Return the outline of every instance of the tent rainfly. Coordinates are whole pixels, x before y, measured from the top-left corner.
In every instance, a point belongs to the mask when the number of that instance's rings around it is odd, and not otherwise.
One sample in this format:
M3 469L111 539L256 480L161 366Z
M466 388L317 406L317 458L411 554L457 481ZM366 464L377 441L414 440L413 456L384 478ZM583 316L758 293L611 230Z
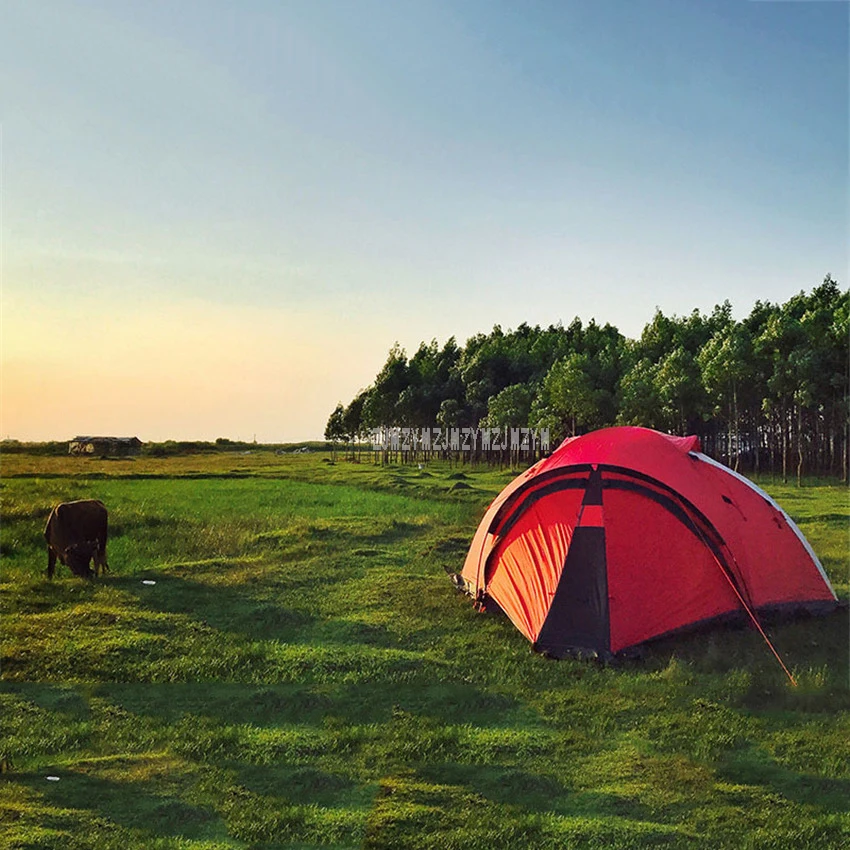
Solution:
M477 530L460 575L453 578L483 609L495 602L539 651L557 657L573 654L609 657L656 637L737 612L744 612L760 630L759 614L774 609L826 612L837 606L837 598L816 555L793 521L768 495L744 477L702 454L697 436L675 437L644 428L616 426L565 440L557 450L511 482L491 504Z

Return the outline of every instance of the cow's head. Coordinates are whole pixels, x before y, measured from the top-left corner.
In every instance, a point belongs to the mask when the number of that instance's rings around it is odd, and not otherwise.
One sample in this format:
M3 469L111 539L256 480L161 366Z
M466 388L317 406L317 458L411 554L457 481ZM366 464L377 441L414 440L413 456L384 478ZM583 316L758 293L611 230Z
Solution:
M98 547L98 539L90 541L77 542L66 547L63 553L65 563L76 576L90 578L93 574L89 565Z

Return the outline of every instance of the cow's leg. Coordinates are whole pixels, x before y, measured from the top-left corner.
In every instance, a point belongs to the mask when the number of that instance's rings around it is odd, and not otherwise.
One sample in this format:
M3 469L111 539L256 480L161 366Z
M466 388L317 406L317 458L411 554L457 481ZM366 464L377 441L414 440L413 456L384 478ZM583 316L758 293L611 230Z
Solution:
M91 549L91 554L84 564L83 567L84 571L83 574L86 579L93 579L97 574L97 545L95 541L95 546Z
M94 559L95 567L95 575L102 574L109 572L109 568L106 557L106 547L105 540L102 544L98 539L98 545L96 550Z
M48 559L47 574L48 578L52 579L54 577L56 560L56 554L52 547L48 546Z

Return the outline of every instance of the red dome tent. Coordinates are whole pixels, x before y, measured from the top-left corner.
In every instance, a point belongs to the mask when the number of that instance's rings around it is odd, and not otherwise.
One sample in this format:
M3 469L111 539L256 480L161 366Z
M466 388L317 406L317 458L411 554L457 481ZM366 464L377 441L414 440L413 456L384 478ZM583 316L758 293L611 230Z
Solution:
M552 454L512 481L489 507L475 535L459 581L482 608L492 599L539 651L556 656L577 652L608 657L652 638L730 613L746 611L758 627L757 612L784 607L828 610L836 605L836 596L817 557L795 524L767 494L743 477L701 453L698 437L674 437L643 428L617 426L567 440Z

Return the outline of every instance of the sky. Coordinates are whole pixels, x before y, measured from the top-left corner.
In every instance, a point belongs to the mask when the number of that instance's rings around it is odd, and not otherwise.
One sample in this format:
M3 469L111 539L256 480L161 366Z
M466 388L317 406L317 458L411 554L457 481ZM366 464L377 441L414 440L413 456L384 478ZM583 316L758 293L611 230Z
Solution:
M227 438L276 442L321 438L329 413L372 382L396 340L412 355L421 341L467 338L493 328L597 319L635 338L657 310L679 315L729 300L740 318L759 300L782 302L831 275L848 286L849 3L758 0L379 0L216 0L0 1L0 436L23 440L67 439L77 434L137 435L143 440Z

